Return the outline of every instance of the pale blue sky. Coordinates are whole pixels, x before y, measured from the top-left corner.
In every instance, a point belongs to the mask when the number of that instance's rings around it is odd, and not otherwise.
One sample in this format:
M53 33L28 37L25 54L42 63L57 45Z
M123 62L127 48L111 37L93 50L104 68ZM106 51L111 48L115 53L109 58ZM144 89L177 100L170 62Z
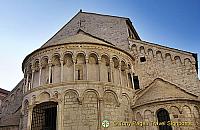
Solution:
M91 12L114 15L128 17L130 18L142 40L148 41L167 46L193 52L200 54L200 0L58 0L0 0L0 57L1 61L0 72L0 87L11 91L23 77L21 66L23 59L34 50L38 48L50 38L81 9L87 12Z

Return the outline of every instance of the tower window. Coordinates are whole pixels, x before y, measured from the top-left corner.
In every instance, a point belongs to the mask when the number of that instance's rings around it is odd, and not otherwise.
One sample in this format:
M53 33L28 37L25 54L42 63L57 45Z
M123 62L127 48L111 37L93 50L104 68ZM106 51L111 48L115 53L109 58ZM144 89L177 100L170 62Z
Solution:
M110 72L108 72L108 82L111 82Z
M140 62L145 62L146 60L146 58L144 57L140 57Z
M140 89L139 85L139 81L138 76L133 76L133 78L134 86L135 90Z

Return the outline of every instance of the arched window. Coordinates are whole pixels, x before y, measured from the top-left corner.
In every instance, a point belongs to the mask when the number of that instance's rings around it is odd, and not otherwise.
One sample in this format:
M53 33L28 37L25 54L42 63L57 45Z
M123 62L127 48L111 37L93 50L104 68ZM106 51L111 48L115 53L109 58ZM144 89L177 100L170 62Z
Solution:
M170 119L168 111L162 108L158 110L157 114L158 122L163 125L159 125L159 130L172 130L172 127L168 125L167 124L168 121L170 121Z

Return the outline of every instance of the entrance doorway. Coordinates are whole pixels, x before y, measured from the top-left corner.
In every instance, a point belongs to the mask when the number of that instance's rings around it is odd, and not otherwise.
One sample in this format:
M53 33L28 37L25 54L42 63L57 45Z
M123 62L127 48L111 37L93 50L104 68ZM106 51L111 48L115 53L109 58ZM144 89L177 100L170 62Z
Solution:
M32 119L31 130L56 130L57 112L57 105L59 105L55 102L45 102L37 105L33 108Z
M167 124L168 121L170 121L170 119L168 111L162 108L158 110L157 114L158 122L160 123L164 122L166 124L164 125L159 125L159 130L172 130L172 127L168 125Z

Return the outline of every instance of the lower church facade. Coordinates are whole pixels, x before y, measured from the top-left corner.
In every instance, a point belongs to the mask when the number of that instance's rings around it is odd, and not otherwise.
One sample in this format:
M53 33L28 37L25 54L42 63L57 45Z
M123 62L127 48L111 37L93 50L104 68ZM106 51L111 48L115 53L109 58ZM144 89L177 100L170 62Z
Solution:
M200 83L198 76L197 56L193 53L175 49L147 42L141 40L129 19L121 17L90 13L80 11L78 14L41 47L30 54L25 58L22 64L22 70L24 74L24 78L19 83L2 102L1 106L0 123L0 130L200 130L200 100L199 96L200 88Z

